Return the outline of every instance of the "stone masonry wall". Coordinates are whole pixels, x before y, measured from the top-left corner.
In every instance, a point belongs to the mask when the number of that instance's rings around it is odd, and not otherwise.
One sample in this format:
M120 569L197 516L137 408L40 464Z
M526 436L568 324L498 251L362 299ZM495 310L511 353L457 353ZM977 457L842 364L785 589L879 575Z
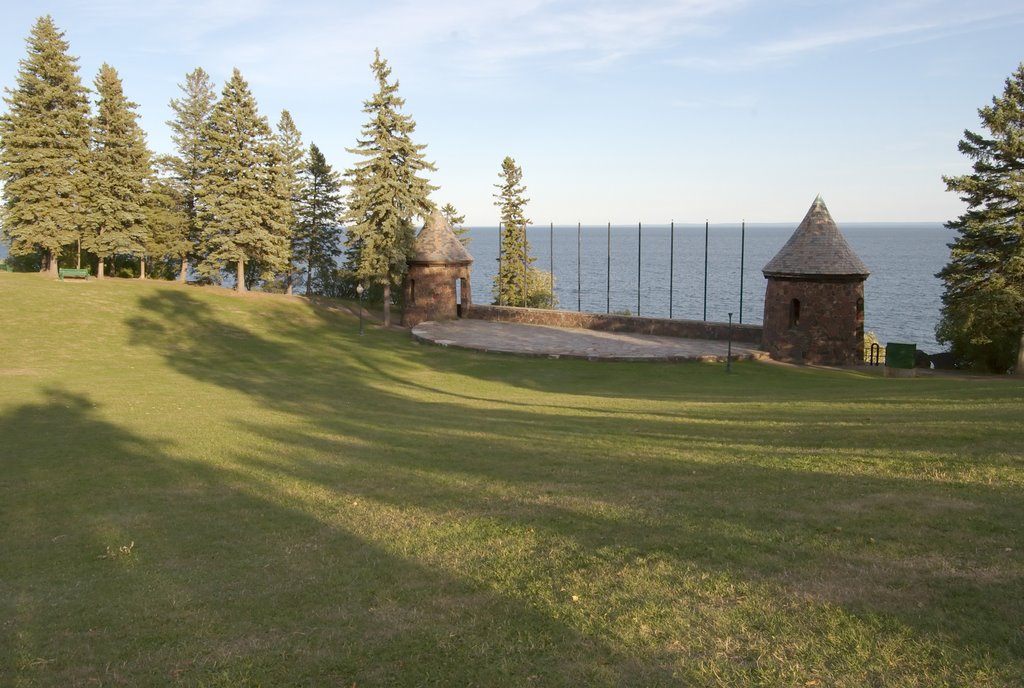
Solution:
M768 278L765 300L763 348L775 359L788 362L827 365L851 365L861 363L863 356L863 306L864 286L862 280L839 280L825 281L777 278ZM793 299L800 301L799 321L795 324L791 324Z
M424 321L454 319L458 316L455 281L460 278L464 279L462 290L462 302L464 311L471 303L469 266L431 265L411 264L404 285L404 292L402 322L405 327L412 327Z
M476 319L608 331L726 341L729 336L729 324L699 321L667 319L587 313L561 310L530 309L500 306L473 304L464 315ZM762 337L762 326L732 324L732 341L760 345Z

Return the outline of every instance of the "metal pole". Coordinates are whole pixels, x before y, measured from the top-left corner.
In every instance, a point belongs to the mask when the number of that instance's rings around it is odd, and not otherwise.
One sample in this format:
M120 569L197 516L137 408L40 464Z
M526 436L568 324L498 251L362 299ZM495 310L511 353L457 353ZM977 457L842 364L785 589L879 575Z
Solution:
M745 253L745 220L743 220L741 227L741 254L740 277L739 317L739 323L742 324L743 320L744 273Z
M503 277L502 272L502 223L499 221L498 228L498 275L496 280L498 287L498 305L502 307L503 303L504 290L502 281Z
M610 265L611 229L611 225L609 221L607 232L607 275L606 298L606 313L610 313Z
M549 274L550 282L550 298L549 307L554 308L555 301L554 294L554 271L553 248L553 222L549 224L549 254L550 276Z
M577 286L578 304L578 311L581 312L581 223L578 221L577 236L577 272L578 282Z
M728 316L729 320L728 333L727 361L727 366L726 371L731 373L731 354L732 332L732 319L733 313L729 311Z
M638 254L637 273L638 277L637 294L637 316L640 316L641 312L641 267L642 245L642 223L638 223Z
M363 311L363 302L365 291L365 289L361 283L357 287L359 306L359 336L364 336Z
M706 219L705 228L704 264L704 281L703 304L703 320L707 321L707 292L708 270L708 247L709 225L708 221Z
M673 293L674 271L674 219L671 223L670 236L670 262L669 285L669 319L672 319L673 311Z
M522 307L526 308L528 295L527 282L528 277L527 272L527 255L528 251L527 236L526 234L527 228L525 221L522 227L523 238L522 273L523 277L522 288Z

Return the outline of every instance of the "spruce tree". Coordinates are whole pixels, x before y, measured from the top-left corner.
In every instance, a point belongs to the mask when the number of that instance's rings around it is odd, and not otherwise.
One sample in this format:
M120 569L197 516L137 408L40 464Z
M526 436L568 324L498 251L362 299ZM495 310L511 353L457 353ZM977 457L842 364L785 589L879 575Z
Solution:
M306 289L308 294L323 293L325 287L333 278L336 257L340 255L342 202L341 193L341 182L338 175L327 162L325 156L315 144L311 144L304 176L303 194L299 206L299 224L295 242L296 258L304 261L306 266Z
M301 134L288 110L283 110L277 125L277 139L280 147L292 209L290 221L291 243L290 251L292 258L285 275L286 294L292 294L296 268L294 262L300 255L296 242L299 226L298 208L303 194L305 163L306 154L301 139Z
M949 191L956 191L968 206L967 212L946 225L959 234L950 246L952 259L938 275L945 283L942 314L937 330L938 341L950 344L954 356L963 362L1002 372L1016 365L1017 374L1024 374L1024 211L1024 63L1008 78L1002 96L993 98L992 104L978 110L982 124L989 136L966 130L958 149L973 161L973 174L943 177Z
M493 283L493 295L497 305L526 306L528 298L529 273L535 260L530 254L530 248L526 238L526 228L530 221L525 215L525 207L529 200L523 196L526 189L522 184L522 170L511 156L505 156L500 174L501 182L496 184L495 205L499 207L501 224L500 239L501 265Z
M202 68L198 68L186 75L185 83L178 85L184 97L170 100L170 106L176 117L167 122L177 154L161 159L178 183L178 188L183 194L187 219L186 237L192 246L185 252L180 254L180 268L178 278L183 283L187 276L189 255L198 250L200 231L199 189L206 171L207 129L216 101L216 92L212 80Z
M88 218L81 246L98 257L97 278L104 278L104 261L109 256L126 254L140 257L140 275L144 275L144 256L147 240L146 187L152 174L150 153L146 147L143 133L137 122L136 105L124 96L122 83L116 70L104 62L94 82L98 96L97 113L93 123L93 144L89 169Z
M68 55L69 46L49 15L37 19L27 40L28 54L20 63L15 89L5 89L8 112L0 118L0 178L3 182L3 232L9 241L12 255L25 255L40 251L44 253L43 267L56 275L57 258L62 246L75 242L80 236L84 214L83 194L88 181L86 170L89 152L89 109L88 92L78 76L77 58Z
M436 188L418 173L437 169L422 156L426 145L414 144L411 139L415 124L411 117L399 112L405 101L398 94L399 82L389 83L391 69L377 50L371 67L378 84L378 91L364 103L363 111L370 117L355 148L348 151L364 158L346 173L346 182L350 189L345 217L348 224L346 238L348 261L360 283L372 283L383 287L384 301L383 319L385 327L390 325L391 287L400 283L404 277L415 242L414 217L427 217L433 206L428 195Z
M236 289L241 292L246 290L246 262L256 262L261 268L260 278L267 279L288 269L290 261L290 234L291 204L282 155L266 119L259 114L257 104L240 71L236 68L224 88L211 117L205 147L206 170L198 195L201 242L204 254L198 270L204 275L218 274L227 263L235 265Z
M453 204L447 203L439 210L443 215L462 244L467 247L472 240L469 234L469 228L464 226L465 220L465 216L459 213Z

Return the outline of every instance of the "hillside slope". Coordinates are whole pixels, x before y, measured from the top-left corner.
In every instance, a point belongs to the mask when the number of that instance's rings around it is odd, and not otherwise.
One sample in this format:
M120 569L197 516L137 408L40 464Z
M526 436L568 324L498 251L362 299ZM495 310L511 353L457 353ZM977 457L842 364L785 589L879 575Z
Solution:
M1024 467L1019 444L1024 385L1012 380L901 380L764 365L658 364L615 364L492 356L414 345L405 333L371 328L360 338L355 318L292 299L233 297L220 290L118 280L58 283L36 275L0 273L0 685L397 685L572 686L741 685L848 686L1017 685L1024 674Z

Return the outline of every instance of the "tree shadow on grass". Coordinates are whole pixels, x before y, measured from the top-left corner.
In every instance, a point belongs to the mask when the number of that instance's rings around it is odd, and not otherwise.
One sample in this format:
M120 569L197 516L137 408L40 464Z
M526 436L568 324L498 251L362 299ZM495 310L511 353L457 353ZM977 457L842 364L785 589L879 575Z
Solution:
M1014 484L987 486L955 479L962 436L895 475L879 475L887 442L900 436L881 434L868 417L849 418L849 431L823 448L810 429L835 417L835 409L814 412L814 394L799 407L767 410L762 423L749 423L742 406L720 403L682 417L599 405L555 406L564 415L553 422L548 405L541 409L478 393L467 395L404 379L422 377L423 365L436 363L448 373L471 376L490 366L421 352L393 354L394 339L382 332L356 338L348 320L324 318L316 325L259 334L224 320L218 312L184 294L151 297L143 303L154 316L133 321L138 340L158 350L175 369L204 382L239 391L292 416L293 422L270 424L237 420L237 427L284 451L237 458L237 478L261 470L265 502L281 500L281 483L332 493L320 509L337 509L343 495L372 503L380 520L361 531L365 541L402 541L409 550L403 561L416 560L428 570L451 569L455 578L529 609L548 622L562 621L612 656L619 676L646 676L629 682L655 684L680 669L680 656L667 639L632 645L620 628L567 612L558 604L562 588L618 566L627 571L652 558L669 565L665 580L695 569L770 590L810 608L840 606L867 629L883 620L878 636L899 647L900 628L916 629L913 641L931 643L954 664L1021 666L1023 601L1014 592L1024 586L1018 554L1005 552L1024 520ZM491 643L490 626L502 623L487 606L472 605L477 643ZM634 604L678 608L669 590L652 588L646 597L632 590ZM880 659L876 668L889 671L888 684L911 678L919 666ZM965 412L944 401L924 411L953 423ZM839 640L829 650L837 668L854 650ZM499 380L513 379L517 365L536 374L536 364L511 360ZM532 541L536 550L509 551L508 541ZM543 664L562 648L554 644L532 659ZM612 615L630 614L630 606L607 602ZM420 528L419 539L401 540L403 527ZM615 584L600 582L594 592L616 595ZM915 469L931 467L950 476L914 475ZM834 401L834 391L819 388L820 402ZM755 663L761 647L749 649L743 661ZM747 608L751 624L763 612ZM529 633L515 621L508 632ZM412 589L436 595L430 585ZM1016 468L1007 461L1002 478Z
M42 402L21 405L0 416L0 437L4 438L0 507L4 527L0 539L0 683L7 685L378 685L444 683L447 675L461 684L523 685L539 677L545 685L627 685L644 676L654 685L664 677L615 649L472 579L422 565L310 513L302 504L288 505L272 492L264 495L215 462L185 460L156 441L136 435L103 419L89 398L53 388ZM592 665L594 656L607 657L607 665Z
M350 318L316 309L313 325L293 303L273 315L286 325L274 329L274 340L218 317L210 304L181 291L164 291L140 300L153 317L133 319L134 343L158 350L174 367L187 375L264 400L272 407L305 417L364 417L374 425L385 426L390 413L395 423L403 423L410 405L448 402L459 409L475 405L494 408L496 417L506 409L536 410L538 406L529 395L514 398L479 395L479 384L440 386L434 373L504 385L529 380L526 388L558 394L557 401L543 400L543 409L564 412L566 432L572 433L582 416L634 420L639 440L666 430L666 434L680 441L727 442L741 446L764 445L814 453L828 448L888 452L897 449L917 450L924 444L938 457L957 463L983 446L985 438L1010 426L1007 418L969 412L937 391L934 398L897 393L881 398L877 380L861 381L851 388L801 370L796 377L815 380L809 385L778 369L750 364L741 375L730 378L701 364L602 364L464 355L427 347L407 346L395 354L396 334L372 329L359 338ZM622 401L600 405L567 404L562 389L581 395ZM634 408L629 401L666 400L665 411ZM512 437L527 435L534 415L526 413L524 422L507 433ZM818 430L834 427L839 417L844 429L824 439ZM989 387L973 385L974 398L985 402ZM675 381L695 372L695 391ZM671 402L683 400L686 405L684 416L674 411ZM765 408L764 417L751 416L751 404ZM756 385L746 384L745 375L769 381ZM1004 397L1007 405L1024 399L1024 387L1017 398ZM899 423L899 433L883 431ZM457 424L461 411L450 415ZM424 383L423 370L432 372ZM667 423L648 423L651 417Z

